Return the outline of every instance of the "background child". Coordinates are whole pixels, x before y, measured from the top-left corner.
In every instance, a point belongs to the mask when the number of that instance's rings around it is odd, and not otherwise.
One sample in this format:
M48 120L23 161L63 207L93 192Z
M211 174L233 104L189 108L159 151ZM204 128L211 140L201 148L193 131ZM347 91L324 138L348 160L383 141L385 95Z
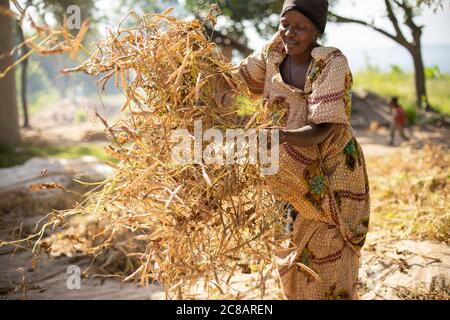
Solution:
M390 139L389 143L390 145L394 145L394 141L396 132L399 131L400 135L404 140L408 141L410 139L405 135L404 131L404 127L406 124L406 114L403 107L398 103L398 97L393 96L391 100L390 105L391 109L391 113L393 113L393 116L391 124L390 135Z

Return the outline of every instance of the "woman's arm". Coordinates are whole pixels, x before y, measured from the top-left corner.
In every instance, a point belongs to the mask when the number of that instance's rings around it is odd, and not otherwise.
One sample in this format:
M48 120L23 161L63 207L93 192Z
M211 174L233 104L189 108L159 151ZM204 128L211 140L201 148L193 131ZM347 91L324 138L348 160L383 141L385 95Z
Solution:
M326 139L331 132L333 128L333 123L323 123L321 124L314 124L308 125L299 129L289 130L280 129L280 144L287 143L290 145L297 147L307 147L320 144Z
M352 76L347 59L340 51L336 49L327 61L312 84L312 92L309 96L308 101L308 125L299 129L291 130L280 130L280 142L289 144L298 147L308 147L322 143L331 133L335 125L350 126L351 101L342 98L351 92Z
M259 50L254 52L246 58L241 61L238 65L232 68L233 74L240 79L247 88L238 88L238 90L242 90L246 93L250 93L250 98L256 99L261 98L264 92L266 73L266 61L268 57L269 48L275 40L279 39L279 33L276 33L270 41L264 45L264 47ZM240 92L233 92L224 80L219 78L217 82L216 93L215 98L217 105L224 109L230 109L234 104L235 98Z

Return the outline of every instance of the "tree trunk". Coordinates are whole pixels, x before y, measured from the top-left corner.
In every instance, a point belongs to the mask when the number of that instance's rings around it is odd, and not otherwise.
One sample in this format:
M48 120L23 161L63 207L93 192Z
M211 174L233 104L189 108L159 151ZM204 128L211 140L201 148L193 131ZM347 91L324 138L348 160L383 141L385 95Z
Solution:
M411 47L410 52L412 56L415 69L415 77L416 99L416 106L418 110L424 109L424 105L426 111L430 111L430 107L428 101L426 86L425 69L423 61L421 45L419 41L415 46Z
M21 98L23 114L24 119L23 126L25 128L30 128L29 121L28 109L27 96L27 75L28 59L24 59L21 64L22 68L21 73ZM20 41L22 44L25 40L22 27L18 24L17 28L19 36ZM29 51L28 47L25 44L21 49L21 56L27 55Z
M20 141L20 137L18 119L18 113L16 101L16 91L14 70L10 70L6 75L6 76L0 79L0 148L5 149L11 149L18 145ZM0 72L2 72L9 66L13 64L13 58L8 54L12 49L12 22L10 18L0 15L0 55L7 53L0 61ZM0 7L9 8L9 0L0 0Z
M416 103L417 110L425 109L427 111L431 111L432 109L428 101L426 86L425 68L423 63L421 43L422 31L423 26L416 25L413 19L415 18L414 8L406 1L385 0L388 18L392 23L396 33L391 33L374 25L373 22L367 22L362 20L344 17L331 12L330 13L333 22L354 23L368 27L377 32L391 39L408 50L413 59L415 75ZM412 42L409 42L404 35L394 11L394 2L398 8L403 10L404 16L404 23L411 30L413 38Z

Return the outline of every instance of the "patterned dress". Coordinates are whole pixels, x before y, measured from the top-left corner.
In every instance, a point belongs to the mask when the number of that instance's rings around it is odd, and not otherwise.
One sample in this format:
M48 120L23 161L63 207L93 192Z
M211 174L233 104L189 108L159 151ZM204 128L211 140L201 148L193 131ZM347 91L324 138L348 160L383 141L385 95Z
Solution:
M244 81L253 94L266 100L269 108L273 113L284 111L283 124L287 129L296 129L311 124L330 123L334 124L331 134L319 146L303 147L299 148L286 144L280 147L280 168L278 174L267 178L267 184L276 197L291 204L299 214L293 223L293 231L285 246L276 251L279 274L286 299L357 299L357 287L360 251L364 243L368 229L370 210L369 185L365 162L362 150L354 135L350 124L352 76L346 57L339 49L332 47L315 47L312 52L312 60L309 66L304 91L283 82L279 67L287 55L278 32L273 38L261 51L253 53L236 67L236 71Z

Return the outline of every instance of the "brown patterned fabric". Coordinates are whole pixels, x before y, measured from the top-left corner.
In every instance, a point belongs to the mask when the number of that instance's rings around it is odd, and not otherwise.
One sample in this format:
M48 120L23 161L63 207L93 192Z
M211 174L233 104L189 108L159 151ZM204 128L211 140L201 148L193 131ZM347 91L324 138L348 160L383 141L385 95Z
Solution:
M369 185L363 152L350 125L352 76L346 57L339 49L332 47L315 47L312 52L313 59L309 66L304 91L286 84L281 77L280 65L287 56L278 32L271 41L260 51L253 54L241 62L236 70L254 95L267 100L271 111L275 112L285 108L286 114L283 125L288 129L297 129L309 124L332 123L334 126L331 134L318 146L298 148L286 144L280 147L280 169L277 175L267 177L266 181L275 196L281 200L291 203L300 214L294 224L293 233L285 247L277 251L279 271L285 295L289 299L356 299L356 284L358 276L359 254L368 230L370 207Z

